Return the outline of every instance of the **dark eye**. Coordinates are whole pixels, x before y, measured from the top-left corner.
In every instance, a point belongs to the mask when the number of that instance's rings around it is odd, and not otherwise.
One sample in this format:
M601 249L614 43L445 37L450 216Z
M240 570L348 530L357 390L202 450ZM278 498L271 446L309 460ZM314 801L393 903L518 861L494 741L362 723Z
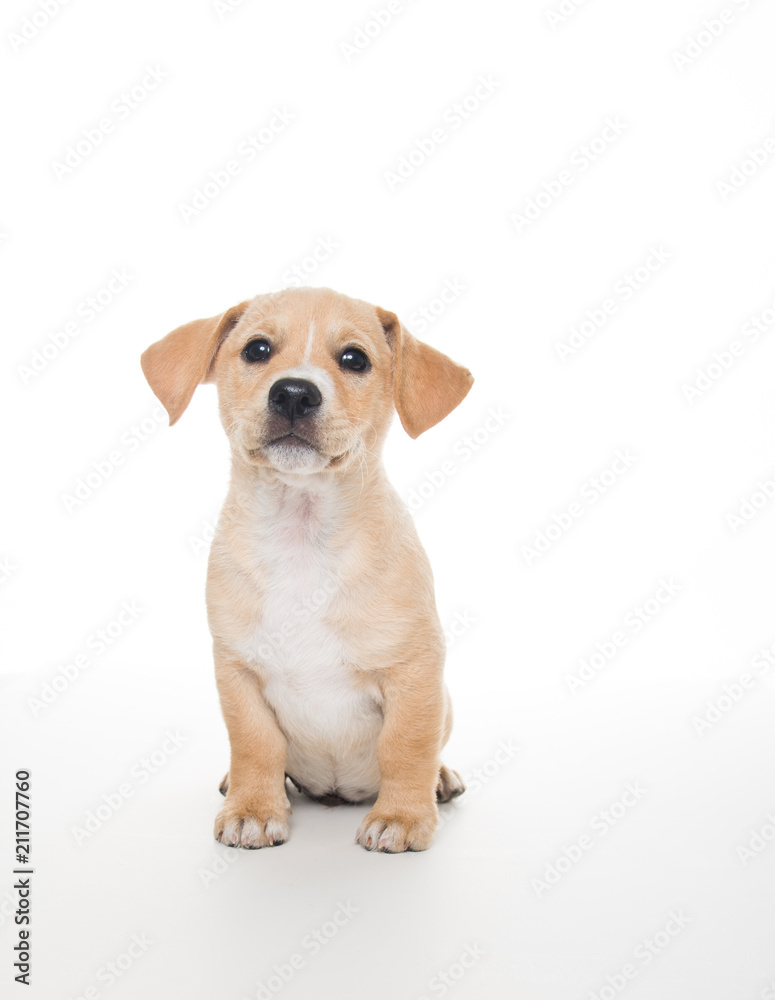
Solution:
M265 339L257 339L248 343L242 351L242 355L245 360L251 363L268 361L271 353L271 346Z
M345 350L340 357L340 362L341 367L351 371L360 372L366 371L371 366L368 358L362 350L353 347Z

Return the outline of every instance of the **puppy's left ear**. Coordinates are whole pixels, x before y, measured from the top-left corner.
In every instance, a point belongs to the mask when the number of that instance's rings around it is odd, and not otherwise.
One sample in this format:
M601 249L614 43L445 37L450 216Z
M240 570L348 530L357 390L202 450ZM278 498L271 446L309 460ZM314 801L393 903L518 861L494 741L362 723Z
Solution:
M418 340L407 331L393 313L377 307L377 315L393 354L393 387L394 403L403 427L413 439L440 421L462 402L474 381L470 372L434 348Z
M171 425L175 424L189 404L197 385L210 379L215 358L222 342L241 317L249 304L248 299L216 316L190 322L174 330L161 340L150 346L141 356L142 370L154 393L168 412Z

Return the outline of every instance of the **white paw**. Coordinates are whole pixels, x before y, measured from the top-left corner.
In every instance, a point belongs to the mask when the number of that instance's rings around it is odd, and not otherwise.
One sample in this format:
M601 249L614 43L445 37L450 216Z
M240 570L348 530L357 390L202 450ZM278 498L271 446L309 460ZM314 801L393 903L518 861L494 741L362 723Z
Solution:
M217 815L214 830L215 839L227 846L249 849L256 849L271 846L279 846L287 840L289 835L289 827L285 812L277 810L248 810L226 803Z
M384 813L375 808L364 819L356 834L355 842L367 849L387 853L396 853L426 850L430 845L438 820L435 806L417 815L401 815Z

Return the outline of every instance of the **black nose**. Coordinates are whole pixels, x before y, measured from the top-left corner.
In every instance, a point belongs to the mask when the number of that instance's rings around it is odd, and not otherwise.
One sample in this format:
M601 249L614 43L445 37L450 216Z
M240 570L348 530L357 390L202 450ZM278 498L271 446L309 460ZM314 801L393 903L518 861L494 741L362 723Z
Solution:
M292 421L296 419L307 415L322 403L322 398L319 390L312 382L301 379L288 378L279 380L273 384L269 392L269 407Z

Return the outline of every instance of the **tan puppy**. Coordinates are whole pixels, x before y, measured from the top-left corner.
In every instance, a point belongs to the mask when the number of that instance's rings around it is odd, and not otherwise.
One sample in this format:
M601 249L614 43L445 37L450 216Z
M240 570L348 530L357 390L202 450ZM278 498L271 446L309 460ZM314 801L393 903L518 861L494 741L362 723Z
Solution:
M201 382L217 383L221 418L233 452L231 485L211 547L206 595L219 694L231 744L230 770L221 788L227 798L215 821L215 838L230 846L256 848L283 843L289 835L286 775L307 794L329 804L378 798L355 835L362 847L390 852L427 849L438 822L436 800L445 801L465 790L460 777L439 762L451 728L451 707L443 681L444 643L435 603L431 570L407 509L387 480L379 454L395 408L406 431L414 438L441 420L464 399L473 381L470 372L408 334L394 314L325 289L306 288L255 297L213 318L186 323L144 352L142 370L175 424Z

